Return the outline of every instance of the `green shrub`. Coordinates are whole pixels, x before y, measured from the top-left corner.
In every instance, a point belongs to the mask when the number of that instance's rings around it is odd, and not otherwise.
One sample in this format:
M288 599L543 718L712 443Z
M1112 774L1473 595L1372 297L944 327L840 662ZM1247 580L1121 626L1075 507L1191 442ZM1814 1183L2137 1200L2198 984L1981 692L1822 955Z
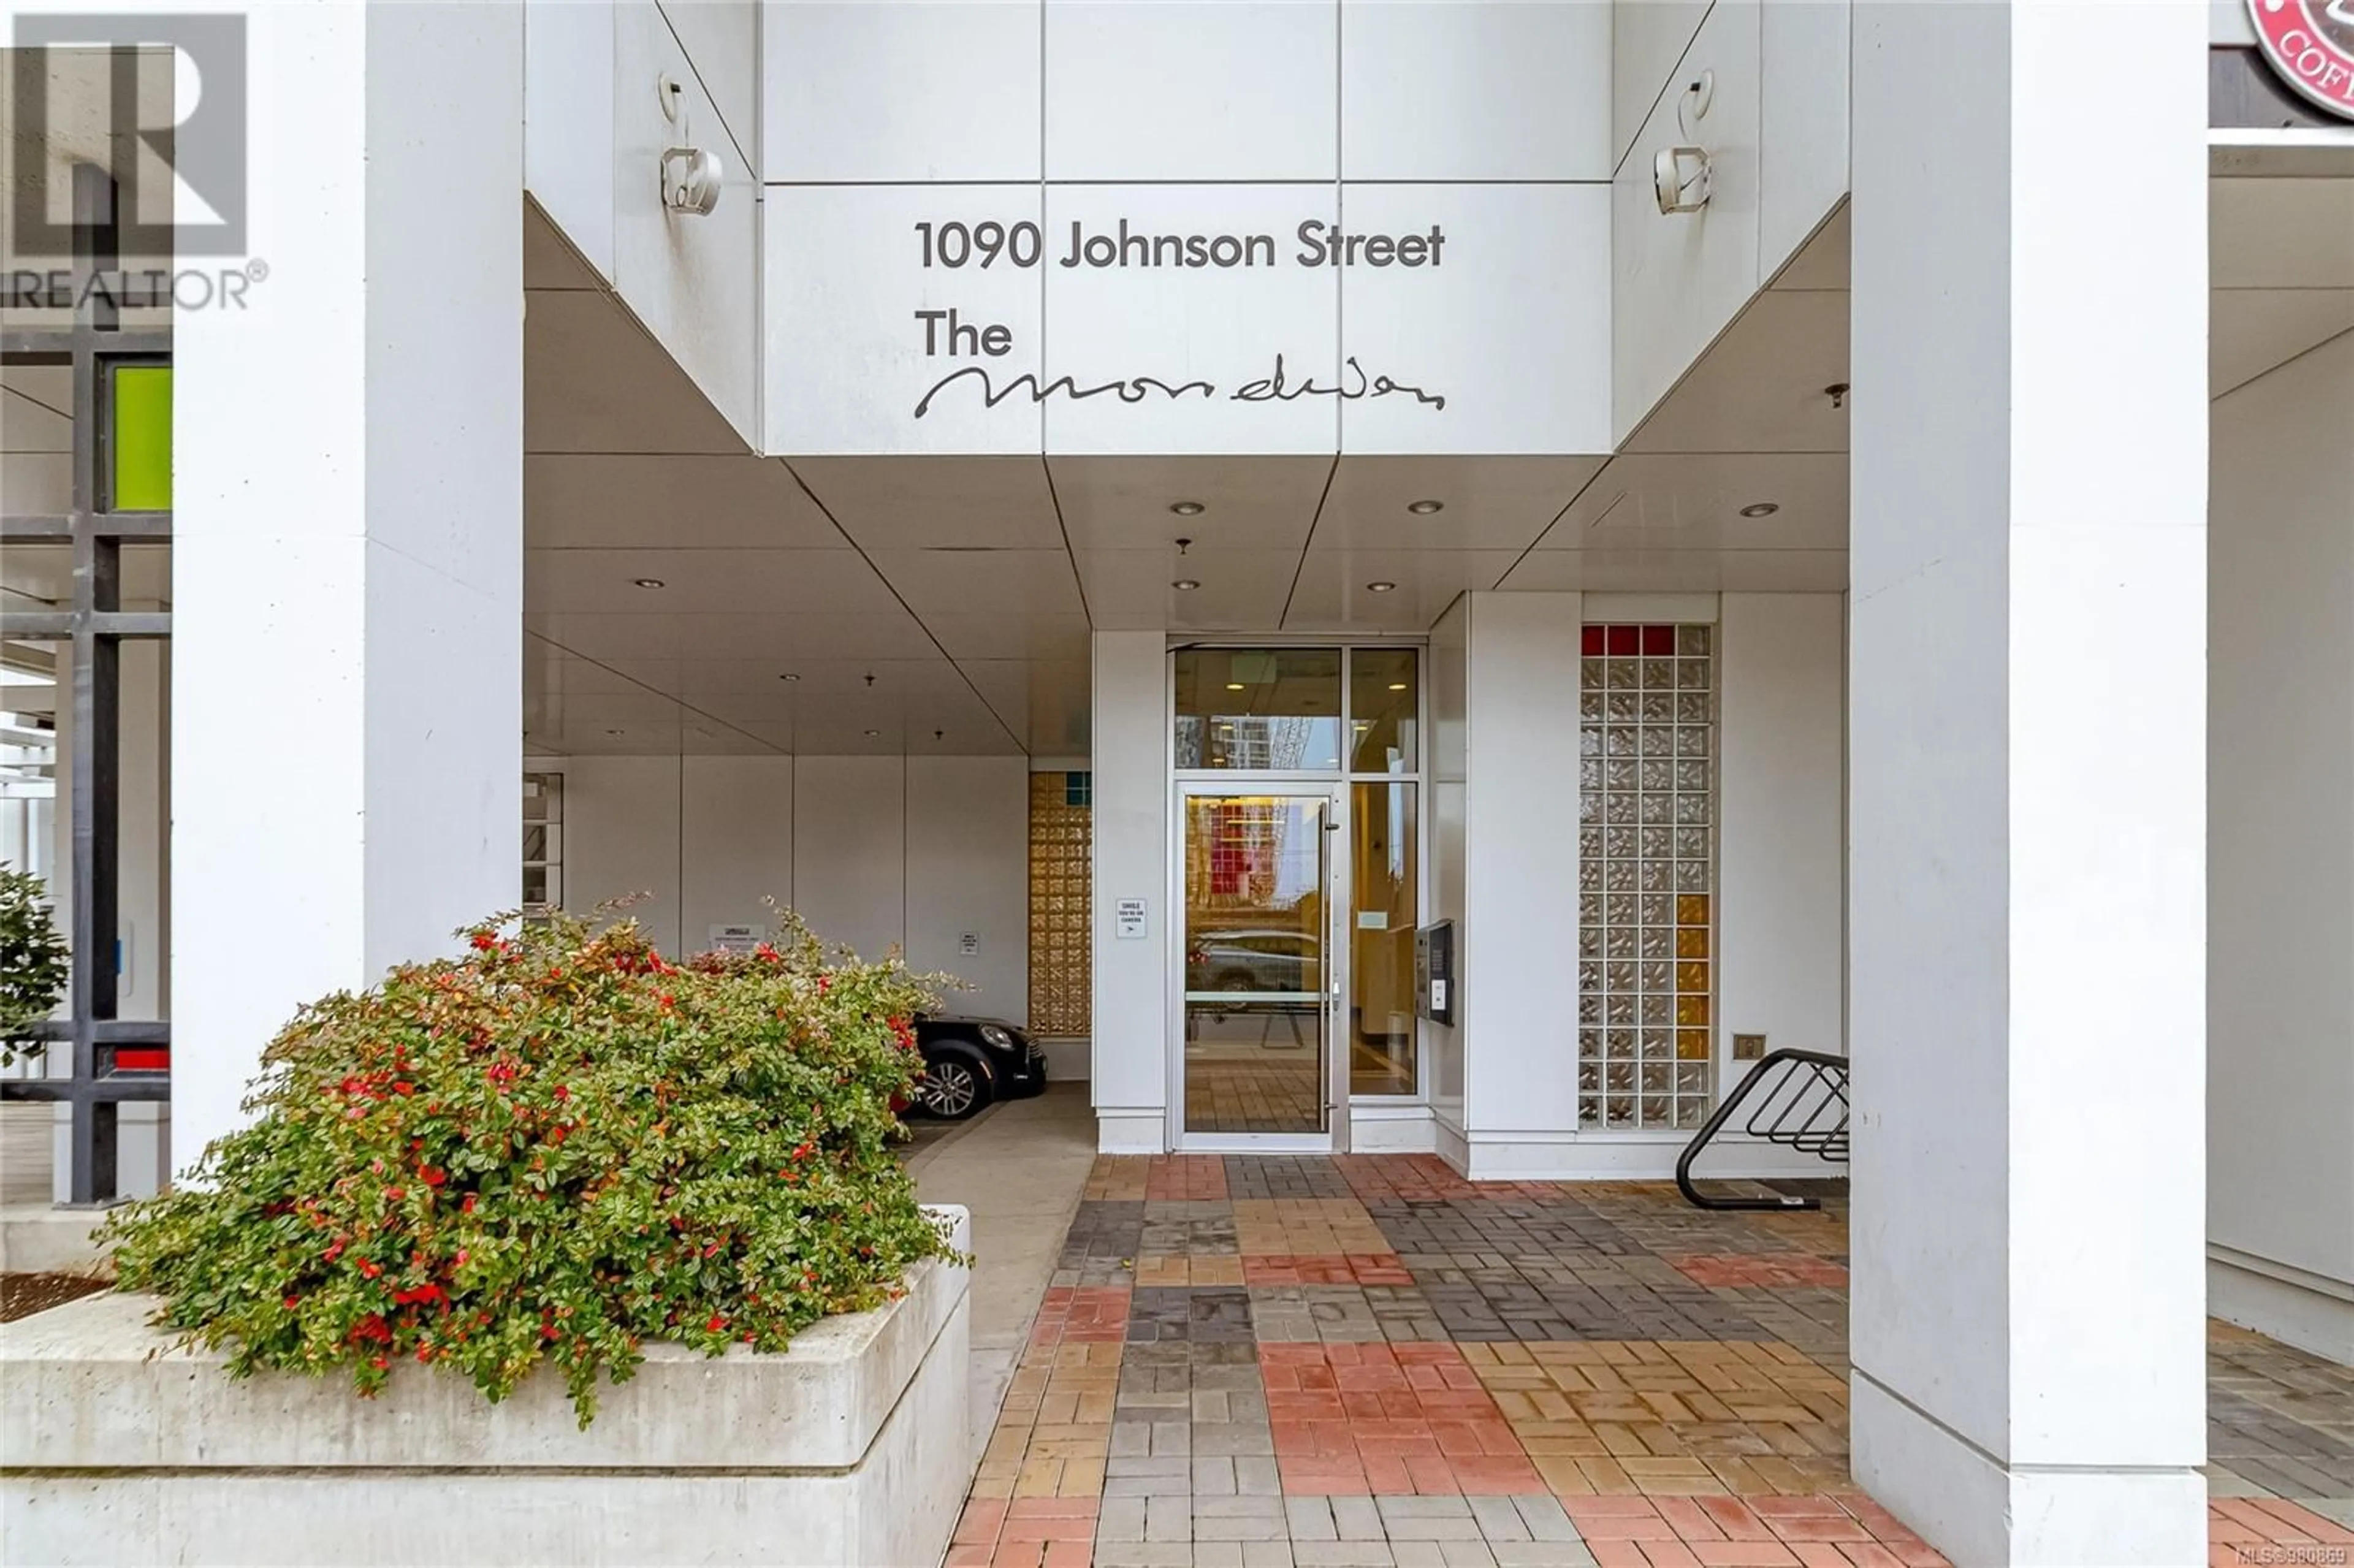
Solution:
M46 890L39 877L0 865L0 1066L14 1061L18 1046L30 1044L28 1027L48 1019L66 990L70 949L58 934L46 899Z
M870 1308L899 1294L910 1266L949 1251L888 1145L901 1134L893 1106L920 1065L908 1020L927 997L899 965L827 957L798 925L778 948L668 963L630 922L599 933L565 918L505 936L500 923L471 930L466 957L402 967L365 994L336 994L302 1011L270 1047L248 1108L259 1118L212 1145L187 1186L119 1212L107 1227L123 1287L162 1295L156 1324L209 1346L233 1345L228 1371L351 1369L359 1391L373 1394L404 1357L465 1373L494 1402L546 1359L562 1370L583 1426L593 1417L599 1371L626 1378L651 1338L720 1352L737 1343L774 1351L818 1317Z

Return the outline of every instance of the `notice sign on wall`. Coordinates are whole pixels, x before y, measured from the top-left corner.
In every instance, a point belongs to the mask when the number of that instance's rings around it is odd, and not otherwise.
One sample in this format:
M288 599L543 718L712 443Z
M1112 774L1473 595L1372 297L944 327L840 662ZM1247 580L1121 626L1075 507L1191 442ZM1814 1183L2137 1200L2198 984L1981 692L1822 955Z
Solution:
M1147 901L1140 898L1125 898L1115 901L1115 932L1117 939L1141 940L1147 937Z

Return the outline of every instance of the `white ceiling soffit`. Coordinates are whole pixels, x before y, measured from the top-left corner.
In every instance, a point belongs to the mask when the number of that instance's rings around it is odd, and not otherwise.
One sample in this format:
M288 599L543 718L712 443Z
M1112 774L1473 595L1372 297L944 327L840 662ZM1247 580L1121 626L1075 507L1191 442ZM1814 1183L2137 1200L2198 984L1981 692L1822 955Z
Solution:
M526 452L679 453L742 454L748 449L665 350L633 319L614 295L595 289L535 289L527 292L525 328L525 440Z
M1303 561L1282 623L1287 630L1374 634L1421 634L1462 592L1497 588L1520 556L1516 549L1414 549L1337 546L1310 548Z
M525 457L525 545L534 549L663 547L682 550L767 548L851 550L850 542L781 463L750 454L538 453Z
M1060 550L1065 542L1044 462L1036 457L979 457L921 458L795 458L789 466L851 540L868 551L939 548Z
M1600 456L1533 457L1350 456L1340 462L1316 523L1311 549L1369 547L1411 550L1521 551L1534 541L1608 460Z

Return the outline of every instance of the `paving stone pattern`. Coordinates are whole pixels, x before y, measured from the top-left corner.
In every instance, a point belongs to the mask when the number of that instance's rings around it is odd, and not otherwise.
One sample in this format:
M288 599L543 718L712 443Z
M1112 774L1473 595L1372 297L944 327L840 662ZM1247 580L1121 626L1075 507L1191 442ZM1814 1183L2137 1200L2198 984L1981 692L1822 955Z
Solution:
M1854 1486L1847 1453L1846 1225L1842 1202L1818 1212L1727 1214L1691 1210L1665 1184L1470 1183L1430 1156L1258 1157L1099 1158L987 1449L948 1561L951 1568L1925 1568L1946 1561ZM2354 1372L2218 1324L2211 1352L2211 1563L2254 1563L2273 1548L2354 1546Z

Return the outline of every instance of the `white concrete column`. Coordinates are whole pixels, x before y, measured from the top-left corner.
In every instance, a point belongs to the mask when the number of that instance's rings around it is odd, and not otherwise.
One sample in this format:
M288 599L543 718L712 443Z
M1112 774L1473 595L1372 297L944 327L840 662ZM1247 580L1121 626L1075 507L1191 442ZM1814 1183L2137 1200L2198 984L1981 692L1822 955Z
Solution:
M1097 631L1093 638L1092 800L1094 832L1091 878L1093 939L1091 1096L1098 1118L1099 1147L1104 1152L1159 1152L1167 1147L1170 931L1171 873L1167 641L1161 631ZM1145 936L1123 939L1118 931L1119 905L1136 898L1146 901Z
M173 862L174 1161L180 1167L239 1118L239 1101L264 1045L300 1004L337 988L368 985L392 962L449 948L452 927L518 901L521 762L522 147L520 5L370 3L254 6L248 15L249 246L268 270L241 308L181 313L176 323L175 696Z
M1573 593L1479 593L1469 596L1465 735L1467 805L1463 840L1463 912L1458 931L1465 1167L1474 1178L1557 1177L1577 1173L1570 1154L1578 1128L1575 1021L1579 871L1576 807L1580 736L1578 701L1583 599Z
M2204 1561L2203 1346L2207 92L2204 8L2165 3L1859 5L1854 48L1850 987L1856 1120L1852 1231L1852 1436L1857 1480L1958 1563L2087 1565ZM2116 156L2115 92L2132 100L2132 155Z

